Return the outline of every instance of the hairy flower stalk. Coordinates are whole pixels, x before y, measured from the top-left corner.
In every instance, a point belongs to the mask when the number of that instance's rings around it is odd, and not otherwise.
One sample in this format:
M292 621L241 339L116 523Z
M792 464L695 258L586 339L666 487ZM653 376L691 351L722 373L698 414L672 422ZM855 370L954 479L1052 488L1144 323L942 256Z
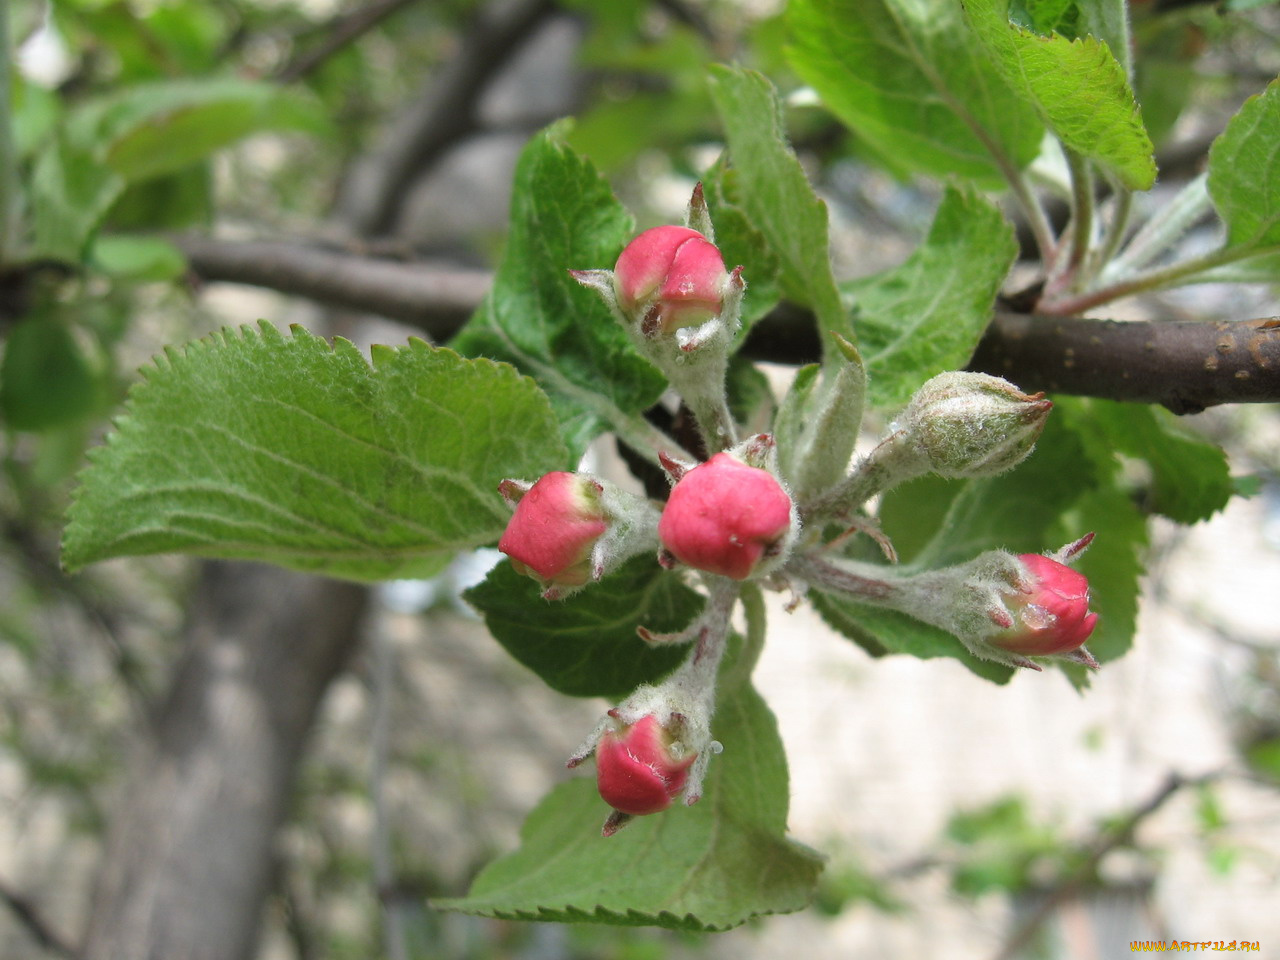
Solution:
M603 836L611 836L634 817L664 810L680 797L687 806L700 800L709 760L723 748L711 735L718 671L726 650L732 612L738 598L739 584L722 577L703 576L709 598L702 612L683 632L661 635L640 630L641 637L652 643L693 643L682 665L657 685L644 685L608 712L566 764L573 769L595 753L597 760L597 785L603 798L613 809L602 827Z
M809 584L851 596L865 604L893 609L953 634L976 656L1011 666L1042 670L1030 657L1060 657L1096 668L1098 664L1083 647L1098 617L1088 612L1088 580L1053 558L1031 555L1016 556L1004 551L988 551L965 563L937 570L912 572L841 558L807 554L794 558L787 569ZM1093 538L1092 534L1060 550L1056 557L1070 560L1079 555Z
M954 371L936 376L921 387L880 444L856 466L845 481L803 507L805 516L843 517L851 514L870 498L904 482L931 473L950 478L992 477L1013 468L1030 454L1043 429L1053 404L1041 394L1026 395L1004 379L983 374Z
M741 301L746 286L740 266L729 272L716 245L701 184L694 189L684 226L660 226L641 233L622 251L612 270L594 269L568 271L579 283L597 292L626 330L640 353L662 371L693 413L708 450L716 453L737 443L737 429L726 403L724 385L733 339L740 326Z

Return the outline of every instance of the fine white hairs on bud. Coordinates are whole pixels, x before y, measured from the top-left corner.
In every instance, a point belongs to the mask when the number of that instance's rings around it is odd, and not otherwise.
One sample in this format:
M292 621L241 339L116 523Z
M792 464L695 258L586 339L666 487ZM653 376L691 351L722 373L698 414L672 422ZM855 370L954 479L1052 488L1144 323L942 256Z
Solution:
M936 376L924 384L911 400L902 417L902 424L910 439L925 456L932 472L951 478L994 476L1016 466L1031 452L1043 429L1052 404L1042 393L1027 395L1002 378L972 372L950 372Z

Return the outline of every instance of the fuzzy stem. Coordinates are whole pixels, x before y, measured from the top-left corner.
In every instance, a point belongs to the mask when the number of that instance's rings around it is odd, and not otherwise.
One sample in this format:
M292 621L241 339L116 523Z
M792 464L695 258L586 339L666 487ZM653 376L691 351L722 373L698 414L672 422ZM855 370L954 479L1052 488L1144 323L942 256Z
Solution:
M1071 245L1065 275L1070 277L1077 272L1084 261L1092 240L1095 202L1093 177L1090 165L1076 151L1063 147L1071 178L1073 212Z
M928 472L929 466L926 460L907 439L907 431L899 429L884 439L868 456L858 463L843 482L812 502L800 506L802 520L807 526L813 518L845 516L876 495L898 484Z
M1102 243L1096 252L1096 256L1088 266L1088 282L1092 284L1093 278L1111 262L1124 239L1129 223L1133 205L1133 193L1112 180L1112 185L1115 192L1115 201Z

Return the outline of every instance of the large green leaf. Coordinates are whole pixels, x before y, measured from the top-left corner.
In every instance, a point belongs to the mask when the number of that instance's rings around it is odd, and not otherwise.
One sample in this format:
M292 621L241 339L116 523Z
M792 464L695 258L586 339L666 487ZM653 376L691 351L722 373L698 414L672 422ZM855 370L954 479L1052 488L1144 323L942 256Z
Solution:
M1008 21L1009 0L963 0L969 22L1009 84L1036 108L1047 125L1066 147L1105 166L1129 189L1149 190L1156 176L1153 146L1146 131L1125 71L1104 41L1090 35L1071 39L1061 35L1042 36Z
M812 307L821 329L835 331L851 339L853 334L832 275L829 257L828 216L825 204L816 195L788 142L776 90L766 77L751 71L715 65L710 79L713 98L725 129L732 167L736 175L735 192L741 205L778 258L782 288L791 300Z
M547 401L534 384L501 363L471 361L416 340L401 350L375 346L372 367L347 340L329 344L297 327L288 339L264 322L258 330L229 331L166 353L131 391L125 411L105 445L94 450L70 511L64 542L64 563L73 569L107 557L178 551L208 556L268 560L289 567L361 580L410 576L434 570L451 551L492 542L502 531L510 514L497 493L497 484L507 476L534 476L569 462Z
M959 175L994 184L1001 173L1018 169L1033 161L1041 145L1042 125L1033 108L1012 93L1004 78L968 30L956 0L793 0L787 11L793 42L789 57L796 72L817 91L829 108L878 152L905 168L938 176Z
M990 321L993 302L1019 249L1011 226L994 204L973 193L948 188L927 238L903 264L884 272L858 280L844 287L856 300L855 324L867 367L872 405L883 406L905 403L919 386L938 373L964 367Z
M571 448L579 453L591 439L621 414L635 414L656 402L665 386L664 378L634 351L623 329L595 292L585 289L568 275L569 269L610 268L635 229L632 219L590 163L572 152L561 140L562 128L552 127L533 139L523 153L516 169L507 249L490 294L452 345L464 354L506 360L537 380L550 396Z
M1263 93L1249 98L1211 147L1209 155L1208 188L1218 213L1227 225L1227 243L1233 246L1274 246L1280 244L1280 139L1280 80L1271 83Z
M589 779L577 779L559 786L535 808L522 829L520 849L483 869L466 897L433 902L436 907L496 918L660 926L678 929L715 931L737 926L756 916L800 910L810 901L821 865L817 855L785 837L789 786L784 752L772 713L746 683L722 692L712 730L725 749L711 760L704 797L693 807L678 806L660 814L637 818L612 838L601 838L600 826L608 810Z
M651 555L637 557L609 577L562 601L542 601L539 588L531 578L516 574L508 563L499 564L482 583L465 593L466 599L481 612L491 633L515 659L532 669L552 688L569 695L620 698L642 683L651 682L673 669L688 654L686 645L649 645L636 636L640 625L657 632L673 632L688 626L703 605L702 597L684 585L679 575L663 570Z

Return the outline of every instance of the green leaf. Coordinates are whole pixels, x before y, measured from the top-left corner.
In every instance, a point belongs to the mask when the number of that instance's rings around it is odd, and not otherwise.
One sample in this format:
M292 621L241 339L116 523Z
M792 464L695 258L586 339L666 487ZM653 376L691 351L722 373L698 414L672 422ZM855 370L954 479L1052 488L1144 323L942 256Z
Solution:
M895 611L859 603L844 595L814 590L809 595L823 620L835 630L855 641L874 657L891 653L908 654L919 658L952 657L979 676L997 683L1006 683L1014 673L1012 669L997 663L974 657L957 638L942 630Z
M715 65L710 74L712 96L723 123L736 181L736 197L758 231L766 238L779 262L781 286L790 300L812 307L823 330L832 330L852 339L853 334L832 275L829 254L827 206L816 196L795 154L788 145L776 90L767 78L755 72Z
M1207 519L1225 506L1234 490L1226 455L1221 448L1189 431L1171 413L1159 407L1082 398L1063 398L1055 415L1070 415L1075 429L1086 438L1092 459L1104 467L1117 468L1115 454L1122 454L1144 461L1150 469L1151 476L1144 507L1185 525Z
M919 386L940 372L965 367L990 319L994 300L1017 254L1017 243L1011 226L996 206L975 193L947 188L927 239L899 266L844 286L856 301L855 324L867 367L872 405L882 407L905 403Z
M494 541L510 517L495 488L505 476L534 476L569 463L548 403L536 386L505 365L468 360L413 339L406 348L374 347L372 367L347 340L327 343L297 327L288 339L264 321L257 330L228 331L166 353L132 390L116 431L92 455L71 508L64 538L64 562L71 570L108 557L178 551L207 556L271 561L292 568L358 580L422 575L437 568L450 552Z
M740 174L722 162L716 164L703 178L704 193L715 230L715 241L730 269L742 264L747 287L743 302L742 319L744 332L776 305L781 296L778 282L779 262L766 237L753 225L742 204ZM741 344L745 338L740 336L737 343Z
M665 386L665 379L633 350L624 330L595 292L583 288L567 274L570 269L611 268L634 229L633 221L589 162L570 151L561 140L564 128L556 125L534 138L522 153L515 175L510 229L505 256L489 296L451 346L467 355L481 355L508 361L537 380L549 394L572 452L580 453L593 437L622 414L635 414L656 402Z
M78 263L82 258L89 238L125 186L123 178L104 166L91 150L75 144L62 132L47 143L37 156L30 183L34 239L32 256Z
M120 234L98 237L92 246L90 259L95 267L114 278L131 282L146 282L172 280L182 275L186 268L186 261L182 253L170 243L159 237Z
M788 794L785 756L773 716L756 692L744 683L722 697L713 724L714 736L724 744L724 752L711 760L703 799L692 807L678 806L660 814L637 818L611 839L600 837L600 825L608 811L589 779L577 779L560 785L537 806L521 830L521 848L484 868L466 897L432 902L437 908L497 918L660 926L674 929L716 931L739 925L756 916L801 910L811 899L822 862L813 852L785 838Z
M41 431L65 425L88 415L96 404L98 396L97 378L67 323L57 316L42 311L18 323L10 330L5 344L3 361L0 365L0 411L6 424L16 430Z
M1016 96L967 28L958 3L953 0L793 0L787 11L794 44L789 52L793 69L822 96L824 103L877 152L912 170L937 176L961 175L994 187L1001 176L1029 164L1039 152L1043 127L1034 110Z
M1043 36L1008 22L1008 0L963 0L968 21L1009 84L1034 107L1064 146L1103 165L1131 190L1147 190L1153 185L1156 174L1152 143L1144 127L1125 71L1104 41L1090 35L1072 39L1059 35Z
M1280 243L1280 149L1280 81L1274 81L1262 93L1249 98L1214 142L1209 153L1208 188L1218 213L1227 226L1227 245L1232 246L1274 246Z
M1049 532L1062 513L1072 507L1084 491L1098 481L1079 439L1056 410L1031 456L1014 470L996 477L943 484L935 481L898 487L885 495L881 510L881 521L884 531L897 543L899 523L914 531L922 521L932 524L933 534L910 562L919 567L935 568L965 561L989 549L1007 549L1016 553L1037 552L1062 545L1049 540ZM944 516L937 520L935 506L927 500L951 493ZM919 542L920 534L908 532L904 540Z
M702 597L684 585L679 576L661 569L650 554L633 559L612 575L563 601L542 601L539 587L531 578L517 574L508 563L499 564L481 584L466 592L465 599L480 611L491 633L514 658L535 672L553 689L574 696L600 696L616 699L672 670L688 653L685 645L651 645L638 638L636 628L642 625L656 632L674 632L689 624L704 604Z
M206 157L258 130L299 130L318 134L326 128L326 121L313 104L293 92L270 83L217 77L184 79L134 85L109 98L88 105L72 122L80 137L92 138L109 168L131 182L176 171Z

